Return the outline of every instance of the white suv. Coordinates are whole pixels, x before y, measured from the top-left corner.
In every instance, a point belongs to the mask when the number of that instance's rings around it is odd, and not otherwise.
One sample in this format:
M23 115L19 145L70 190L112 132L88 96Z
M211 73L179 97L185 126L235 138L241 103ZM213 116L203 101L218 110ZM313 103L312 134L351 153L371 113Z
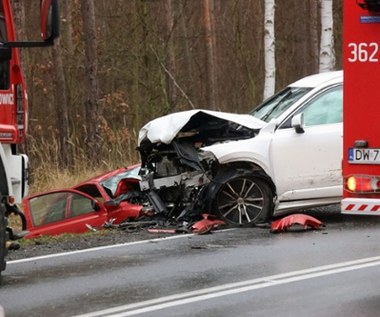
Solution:
M206 212L215 214L230 224L239 225L251 225L266 222L273 216L293 210L338 203L342 195L341 165L342 151L342 139L343 71L339 71L308 76L290 85L257 107L249 114L238 114L200 110L192 110L170 114L156 119L148 123L139 131L139 147L142 163L140 188L147 193L151 206L156 212L177 218Z

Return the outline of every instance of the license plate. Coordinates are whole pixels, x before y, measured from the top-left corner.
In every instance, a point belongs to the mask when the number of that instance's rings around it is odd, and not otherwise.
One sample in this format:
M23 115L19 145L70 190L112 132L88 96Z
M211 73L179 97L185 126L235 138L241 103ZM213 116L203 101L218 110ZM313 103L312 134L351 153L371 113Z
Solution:
M349 148L348 162L352 164L380 164L380 148Z

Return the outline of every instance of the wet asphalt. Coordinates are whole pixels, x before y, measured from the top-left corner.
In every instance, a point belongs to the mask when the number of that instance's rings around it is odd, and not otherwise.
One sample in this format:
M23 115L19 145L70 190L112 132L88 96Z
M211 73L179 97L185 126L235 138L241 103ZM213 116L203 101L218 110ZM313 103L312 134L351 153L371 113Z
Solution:
M311 213L326 225L320 230L303 231L296 227L289 232L274 234L267 228L238 228L215 232L205 235L183 235L79 252L56 256L11 261L3 275L3 282L0 288L0 303L4 308L6 316L74 316L82 314L88 316L297 316L379 316L380 306L380 236L380 217L339 215L335 210L322 211ZM113 306L113 310L103 311Z

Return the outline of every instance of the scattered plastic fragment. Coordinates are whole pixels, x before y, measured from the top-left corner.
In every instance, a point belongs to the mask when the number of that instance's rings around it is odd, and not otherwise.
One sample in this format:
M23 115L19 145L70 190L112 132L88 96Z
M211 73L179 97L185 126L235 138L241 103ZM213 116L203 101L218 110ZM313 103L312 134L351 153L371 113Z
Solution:
M225 222L219 219L212 215L206 214L202 214L203 219L198 221L193 224L192 223L191 229L193 233L202 234L204 234L210 232L210 231L215 229L219 226L225 224Z
M291 227L295 225L302 226L303 230L314 229L318 229L322 226L325 226L322 222L315 218L309 215L301 214L293 214L277 220L272 223L270 231L273 233L277 233L279 232L286 231Z

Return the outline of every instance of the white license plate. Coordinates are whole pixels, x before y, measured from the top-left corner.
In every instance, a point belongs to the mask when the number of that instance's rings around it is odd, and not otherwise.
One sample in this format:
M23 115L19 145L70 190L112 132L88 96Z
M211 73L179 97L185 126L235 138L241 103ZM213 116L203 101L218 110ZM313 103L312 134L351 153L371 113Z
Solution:
M352 164L380 164L380 148L349 148L348 162Z

